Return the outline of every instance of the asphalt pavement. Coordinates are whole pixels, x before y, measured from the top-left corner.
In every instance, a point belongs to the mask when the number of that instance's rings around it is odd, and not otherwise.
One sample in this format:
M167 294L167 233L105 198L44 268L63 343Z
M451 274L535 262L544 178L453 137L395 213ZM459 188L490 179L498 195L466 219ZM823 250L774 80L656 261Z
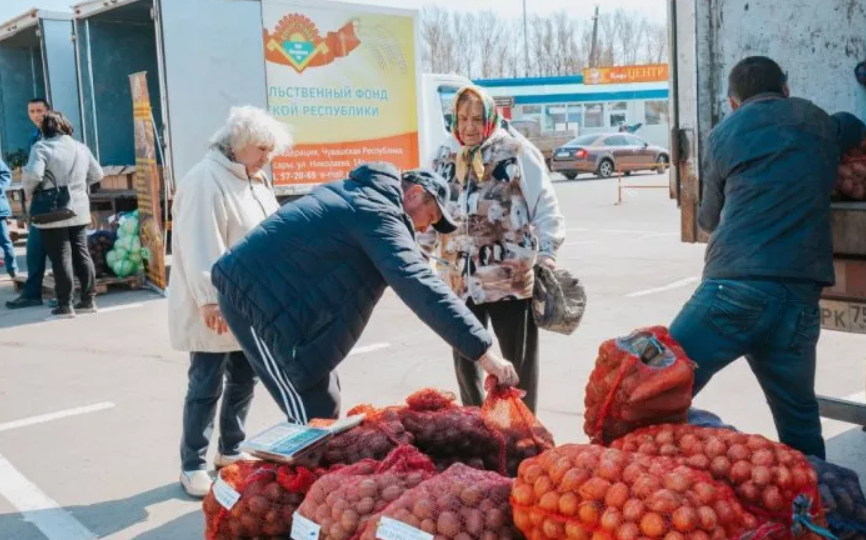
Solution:
M0 540L86 540L96 538L119 540L200 540L204 529L200 503L187 497L178 485L181 412L186 385L187 355L171 350L168 338L165 299L149 291L115 292L99 298L101 313L66 321L47 321L47 307L14 312L0 309ZM583 279L589 295L588 310L580 329L570 338L543 332L539 416L560 442L586 442L582 427L584 389L600 343L644 326L669 323L696 287L702 268L703 247L679 242L679 212L665 189L626 189L622 204L617 206L617 181L582 177L573 181L560 180L555 183L569 228L559 263ZM340 368L345 409L357 403L395 405L413 391L429 386L456 391L450 349L389 292L384 298L352 356ZM775 437L770 415L759 388L745 363L740 361L718 376L696 400L696 406L712 411L742 430ZM819 344L818 393L863 400L866 337L825 331ZM825 422L830 459L866 475L866 437L858 427L835 422ZM254 432L280 421L279 411L259 385L247 431ZM663 186L666 176L634 175L627 183ZM10 282L0 283L0 303L14 297Z

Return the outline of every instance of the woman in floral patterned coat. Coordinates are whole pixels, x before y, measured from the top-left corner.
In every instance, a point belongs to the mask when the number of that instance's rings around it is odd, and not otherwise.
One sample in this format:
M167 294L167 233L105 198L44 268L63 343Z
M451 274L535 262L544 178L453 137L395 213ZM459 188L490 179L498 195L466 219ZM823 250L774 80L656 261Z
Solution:
M456 233L421 240L426 248L436 251L441 262L440 273L456 294L463 299L483 324L491 323L505 358L513 363L520 377L520 387L526 391L525 402L532 410L536 409L539 366L538 330L532 316L531 303L534 281L534 265L541 264L555 269L557 252L565 237L565 225L544 160L539 151L524 139L513 135L503 128L493 99L481 88L467 85L454 98L453 137L438 153L433 166L451 185L450 211L459 224ZM483 399L482 375L475 364L454 351L454 361L463 404L479 406Z

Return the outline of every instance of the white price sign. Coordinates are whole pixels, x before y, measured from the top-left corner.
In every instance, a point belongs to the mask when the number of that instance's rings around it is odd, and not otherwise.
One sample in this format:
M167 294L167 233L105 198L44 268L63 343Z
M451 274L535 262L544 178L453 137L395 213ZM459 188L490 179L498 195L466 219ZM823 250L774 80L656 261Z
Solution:
M230 486L218 475L217 479L213 486L213 492L216 499L226 510L231 510L238 501L240 497L240 494Z
M314 522L295 512L293 516L292 528L290 534L292 540L318 540L320 536L320 526Z
M376 538L380 540L433 540L434 536L425 532L398 521L383 516L377 529Z

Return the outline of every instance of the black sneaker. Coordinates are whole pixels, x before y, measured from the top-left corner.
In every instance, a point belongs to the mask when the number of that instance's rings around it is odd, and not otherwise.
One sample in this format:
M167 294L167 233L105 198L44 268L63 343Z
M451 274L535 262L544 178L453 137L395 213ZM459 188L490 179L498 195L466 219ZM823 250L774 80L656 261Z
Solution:
M55 308L59 306L59 303L57 299L49 299L47 303L48 307L51 308Z
M90 300L89 302L82 301L76 304L74 307L75 312L85 314L93 314L98 312L98 308L94 300Z
M51 311L51 315L56 318L61 319L71 319L76 317L75 311L72 307L67 305L68 306L59 306Z
M5 304L8 309L18 309L31 307L42 306L44 302L40 299L27 298L22 296L14 300L8 301Z

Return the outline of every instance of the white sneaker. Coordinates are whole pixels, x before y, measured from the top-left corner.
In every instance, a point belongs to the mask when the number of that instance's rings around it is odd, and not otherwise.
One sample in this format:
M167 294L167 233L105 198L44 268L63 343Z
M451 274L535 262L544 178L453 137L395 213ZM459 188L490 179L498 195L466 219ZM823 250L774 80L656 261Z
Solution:
M183 471L180 476L180 481L182 486L188 495L195 498L203 498L207 496L211 488L214 481L208 471L202 470L196 470L194 471Z
M218 469L231 465L239 461L243 461L254 460L255 458L249 454L244 452L240 452L232 455L223 455L219 453L215 456L214 465Z

